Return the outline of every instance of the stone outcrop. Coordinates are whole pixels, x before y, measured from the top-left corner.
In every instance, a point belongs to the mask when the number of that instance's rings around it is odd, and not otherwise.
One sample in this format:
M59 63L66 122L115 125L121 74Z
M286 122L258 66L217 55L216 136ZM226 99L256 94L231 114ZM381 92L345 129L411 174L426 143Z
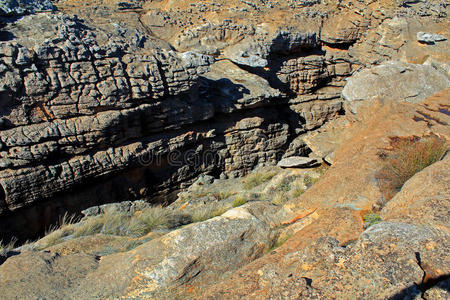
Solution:
M263 164L276 164L296 135L319 127L343 111L340 94L345 76L350 74L352 67L349 58L343 54L312 55L296 58L303 52L320 51L318 22L305 33L296 30L278 29L269 35L255 30L255 44L244 41L226 46L227 60L189 51L177 52L170 49L163 41L142 33L142 28L133 23L108 35L98 27L81 19L58 13L27 16L4 27L16 38L1 44L2 69L0 74L2 105L0 147L1 155L0 168L2 235L12 234L24 238L37 233L50 225L64 212L77 213L88 207L110 202L143 199L170 203L174 193L193 182L198 175L207 173L232 177L243 175L256 166ZM236 46L254 45L263 49L260 58L267 61L268 72L247 64L248 70L232 57L240 51L231 51ZM305 153L304 147L290 149L293 155ZM31 22L43 27L30 27Z
M190 286L211 284L249 262L261 256L270 246L274 238L270 225L266 220L266 215L270 215L275 206L265 203L254 203L254 204L232 209L221 216L201 223L192 224L153 240L129 252L110 255L99 259L95 256L78 254L61 256L47 253L25 252L12 257L0 266L0 286L2 290L1 298L33 298L60 299L61 297L71 299L84 299L103 298L124 296L126 298L172 298ZM29 273L23 273L23 265L30 265ZM69 268L70 272L63 272L64 268Z
M450 86L450 80L442 73L430 66L425 65L409 64L396 61L389 61L378 66L358 72L350 78L342 93L344 99L349 110L355 113L358 109L358 106L368 100L376 98L383 99L399 99L411 102L418 102Z
M66 213L78 215L87 208L86 215L100 213L106 203L141 200L151 203L170 204L180 192L201 178L233 178L243 176L256 167L307 156L309 161L322 159L333 165L321 179L305 175L293 198L278 211L267 201L254 202L252 192L242 202L250 202L209 220L154 234L130 252L127 238L102 234L70 241L96 249L110 242L123 243L124 253L79 254L56 247L49 249L57 254L19 249L9 252L0 266L0 298L104 298L113 297L172 299L176 296L211 299L359 298L432 296L442 294L438 287L448 285L448 228L445 193L448 158L415 175L381 212L384 221L364 231L363 214L379 207L382 196L375 174L382 163L378 149L389 147L389 137L436 134L448 140L449 59L448 44L449 29L448 6L440 1L326 1L227 1L201 2L188 0L136 1L96 0L90 1L66 0L53 2L59 12L45 12L48 1L6 1L0 9L0 240L36 238ZM424 179L437 190L426 195L415 186ZM118 208L139 213L139 202L118 204ZM191 201L168 206L170 210L184 210ZM199 195L197 201L187 211L207 206ZM292 183L280 177L281 189ZM228 197L228 205L235 206L241 203ZM285 244L275 250L269 248L287 240ZM219 192L205 197L222 198ZM423 32L434 34L432 42Z
M237 285L220 285L208 291L206 295L199 299L265 299L269 298L280 299L309 299L322 298L326 299L341 298L347 299L363 297L370 299L415 297L421 295L428 280L436 279L447 274L450 270L445 266L449 263L445 248L439 245L448 245L449 237L447 233L404 223L383 222L371 227L362 234L357 241L344 247L340 246L337 240L329 238L321 238L305 248L301 250L288 253L279 261L265 264L252 275L241 276ZM250 282L257 279L260 284L251 286Z
M444 106L450 89L437 95L419 103L395 102L360 111L357 116L360 120L349 123L333 121L326 126L320 134L339 141L334 163L324 176L298 199L285 205L286 230L292 237L278 249L238 270L229 278L208 289L202 299L276 299L355 298L366 297L370 299L388 298L397 299L420 297L449 297L446 287L449 270L447 266L449 257L446 253L449 245L448 202L448 156L420 172L406 182L402 189L381 211L381 222L363 231L363 215L379 205L380 193L374 176L382 163L378 155L379 149L388 148L386 136L424 136L432 132L449 140L448 114L436 108ZM430 118L430 124L417 120L415 116L426 111ZM307 141L321 146L322 141L316 137ZM333 134L332 123L343 132Z

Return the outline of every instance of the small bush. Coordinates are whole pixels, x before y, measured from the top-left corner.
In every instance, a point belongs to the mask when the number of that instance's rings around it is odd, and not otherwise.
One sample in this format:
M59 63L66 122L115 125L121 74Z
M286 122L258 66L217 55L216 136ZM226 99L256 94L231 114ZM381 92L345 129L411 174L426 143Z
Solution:
M239 196L235 198L232 204L232 207L238 207L244 205L247 201L246 199L241 196Z
M370 213L368 214L367 214L363 217L364 221L364 227L367 228L378 223L382 221L381 217L378 215L374 213Z
M273 198L271 202L275 205L279 206L285 203L289 198L286 192L279 192L274 195Z
M297 198L301 196L305 191L304 189L300 187L295 187L297 188L294 188L291 192L293 198Z
M243 187L245 190L249 190L254 188L260 185L265 182L266 182L273 178L277 173L273 171L274 172L261 172L249 174L243 181Z
M278 190L283 192L287 192L291 190L292 188L292 183L295 181L296 177L294 176L288 176L290 177L285 177L280 184L277 189Z
M303 180L304 185L308 188L309 188L315 184L319 179L320 178L315 178L307 174L307 176L306 174Z
M448 144L445 140L440 138L435 135L421 138L414 137L410 138L395 138L391 139L391 145L392 149L387 151L383 151L378 155L383 159L384 164L380 171L377 172L376 177L379 181L380 185L385 201L389 201L402 187L405 182L417 173L439 160L447 150Z

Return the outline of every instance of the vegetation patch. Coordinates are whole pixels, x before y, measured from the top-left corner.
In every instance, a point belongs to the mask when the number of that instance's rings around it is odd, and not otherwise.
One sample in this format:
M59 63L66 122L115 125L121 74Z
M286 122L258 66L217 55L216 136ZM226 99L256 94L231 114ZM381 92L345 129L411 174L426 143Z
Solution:
M282 246L292 235L292 233L289 233L284 236L280 238L277 239L277 240L269 250L268 252L270 252Z
M241 196L239 196L235 198L232 204L232 207L238 207L244 205L247 201L246 199Z
M263 183L268 181L274 177L277 173L278 172L273 171L269 171L267 172L261 172L250 174L243 180L243 187L245 190L249 190L254 188L262 184Z
M195 211L195 212L192 216L192 221L195 222L202 222L207 220L221 215L227 211L229 209L226 207L221 207L219 208L201 208Z
M316 178L311 176L307 174L307 176L306 174L303 180L304 185L308 188L312 187L319 179L320 178Z
M4 243L3 240L0 240L0 260L2 256L3 257L7 256L8 253L13 250L15 246L16 240L12 240L8 243Z
M376 174L385 202L390 200L402 187L406 181L425 168L440 160L448 148L448 141L435 135L431 135L427 137L392 138L390 144L392 149L380 151L379 155L383 161L383 166Z
M382 221L381 217L377 214L373 213L369 213L369 214L364 215L363 219L364 221L364 228L369 228L369 227L378 223Z

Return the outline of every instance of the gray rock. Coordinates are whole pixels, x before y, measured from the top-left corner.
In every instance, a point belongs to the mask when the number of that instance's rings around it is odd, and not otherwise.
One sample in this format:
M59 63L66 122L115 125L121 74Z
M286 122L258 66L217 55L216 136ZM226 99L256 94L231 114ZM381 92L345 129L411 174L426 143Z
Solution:
M318 164L318 163L317 159L306 157L293 156L291 157L285 158L278 162L277 166L284 168L306 168L314 166Z
M389 61L378 66L355 73L347 82L342 92L346 108L355 114L361 105L377 98L399 101L406 101L416 103L450 86L450 80L443 74L431 66L425 65L412 64L396 61Z
M51 10L52 11L57 9L50 0L2 0L0 3L0 16L21 15L31 13Z
M418 32L417 35L417 40L422 43L430 44L434 44L437 42L439 42L447 40L447 39L445 36L437 34L422 32Z

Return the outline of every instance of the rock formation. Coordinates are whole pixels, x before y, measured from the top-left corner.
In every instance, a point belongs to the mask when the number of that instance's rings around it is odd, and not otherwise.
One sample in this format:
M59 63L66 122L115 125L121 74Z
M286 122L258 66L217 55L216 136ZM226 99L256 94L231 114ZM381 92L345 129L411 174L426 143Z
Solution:
M17 237L21 242L41 236L65 214L88 217L103 213L102 204L142 200L175 211L191 212L207 204L209 198L183 199L181 191L247 175L257 167L280 165L284 167L316 167L320 162L331 167L322 178L306 176L295 197L282 206L252 195L221 216L155 234L130 251L97 257L91 253L30 252L18 247L0 266L0 298L152 298L257 299L344 298L435 297L448 276L448 171L448 156L414 176L390 202L386 202L375 176L381 165L380 149L388 149L390 138L431 135L449 140L448 113L450 67L448 5L440 1L397 1L260 0L199 2L190 0L130 1L90 0L28 1L3 1L0 8L0 241ZM363 214L377 208L383 221L363 231ZM94 244L101 239L119 243L122 239L105 236L67 241ZM295 176L272 181L285 188ZM216 191L215 201L233 201ZM288 242L276 250L270 249L281 240ZM415 188L427 180L426 192ZM22 271L25 265L34 266L28 275Z

